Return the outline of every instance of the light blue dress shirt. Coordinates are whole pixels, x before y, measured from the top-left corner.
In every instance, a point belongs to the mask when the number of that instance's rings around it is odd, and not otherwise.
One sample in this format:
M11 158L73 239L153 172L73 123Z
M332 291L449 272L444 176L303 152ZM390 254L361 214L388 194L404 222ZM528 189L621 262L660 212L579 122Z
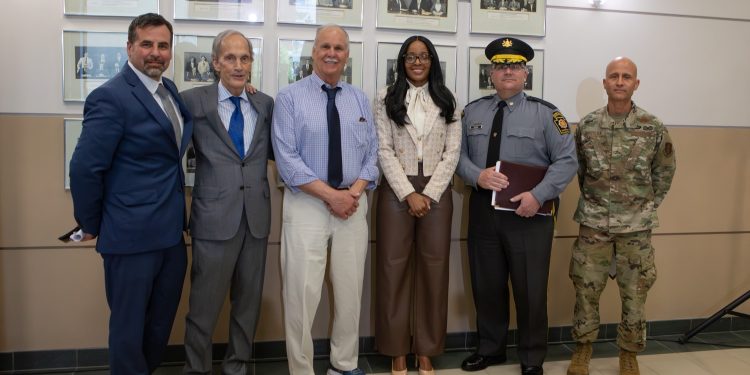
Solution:
M328 95L320 87L325 83L314 73L278 92L272 122L272 140L277 167L282 179L293 192L299 192L298 186L318 180L327 181L328 173L328 130L326 108ZM340 187L348 187L359 179L369 181L367 189L373 189L379 174L377 163L378 140L369 102L364 92L340 80L337 86L342 88L336 96L336 106L340 115L343 170L343 180Z
M252 142L258 115L256 110L252 106L248 100L246 92L244 90L240 96L241 100L241 109L244 121L243 136L245 155L249 155L249 147ZM229 98L233 95L219 81L218 88L218 109L219 115L226 130L228 131L232 114L235 109L235 106Z

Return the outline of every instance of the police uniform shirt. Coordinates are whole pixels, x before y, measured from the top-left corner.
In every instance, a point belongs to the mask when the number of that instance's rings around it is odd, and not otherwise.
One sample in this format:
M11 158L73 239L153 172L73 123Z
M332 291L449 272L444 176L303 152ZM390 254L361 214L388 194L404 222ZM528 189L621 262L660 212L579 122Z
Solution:
M553 105L540 99L528 96L522 91L507 100L504 114L499 159L524 164L548 167L547 175L531 192L539 203L558 197L576 173L578 166L575 150L574 138L564 117ZM493 119L501 99L496 94L475 100L465 107L462 123L462 148L457 172L464 181L476 188L479 174L485 165Z

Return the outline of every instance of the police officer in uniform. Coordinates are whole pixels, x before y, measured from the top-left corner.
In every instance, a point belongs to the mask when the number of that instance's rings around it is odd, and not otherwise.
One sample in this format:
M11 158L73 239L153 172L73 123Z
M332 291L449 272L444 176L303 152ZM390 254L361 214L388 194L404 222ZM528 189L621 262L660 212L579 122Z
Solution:
M462 370L477 371L505 361L509 320L509 293L507 283L510 277L517 311L518 341L518 354L523 375L541 374L547 346L547 284L554 223L552 216L536 215L543 202L556 199L576 173L578 167L574 143L567 121L554 105L523 93L523 87L528 74L526 63L534 57L533 49L521 40L505 37L492 42L485 48L485 54L492 63L491 78L497 93L474 101L466 105L462 121L462 147L457 173L473 189L469 201L469 219L468 248L473 294L477 316L478 342L476 352L462 362ZM495 210L491 204L491 190L500 191L514 182L493 169L498 160L548 167L545 177L532 189L510 199L521 204L515 211Z

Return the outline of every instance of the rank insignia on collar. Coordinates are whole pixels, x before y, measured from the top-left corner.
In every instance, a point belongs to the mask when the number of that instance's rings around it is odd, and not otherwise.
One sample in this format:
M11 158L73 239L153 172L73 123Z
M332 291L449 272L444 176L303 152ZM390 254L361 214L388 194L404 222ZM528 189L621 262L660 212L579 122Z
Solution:
M558 111L552 112L553 121L559 133L562 135L570 134L570 128L568 123L563 114Z

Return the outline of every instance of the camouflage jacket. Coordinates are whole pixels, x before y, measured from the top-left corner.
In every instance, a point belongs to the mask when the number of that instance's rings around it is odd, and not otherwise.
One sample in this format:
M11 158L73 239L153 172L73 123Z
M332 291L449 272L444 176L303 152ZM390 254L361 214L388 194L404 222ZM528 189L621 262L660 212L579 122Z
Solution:
M631 111L624 120L616 121L609 116L606 106L587 115L579 123L575 135L579 165L578 177L581 194L574 217L575 221L587 226L612 233L626 233L649 229L659 226L656 211L670 187L676 168L674 147L666 128L658 118L633 105Z

